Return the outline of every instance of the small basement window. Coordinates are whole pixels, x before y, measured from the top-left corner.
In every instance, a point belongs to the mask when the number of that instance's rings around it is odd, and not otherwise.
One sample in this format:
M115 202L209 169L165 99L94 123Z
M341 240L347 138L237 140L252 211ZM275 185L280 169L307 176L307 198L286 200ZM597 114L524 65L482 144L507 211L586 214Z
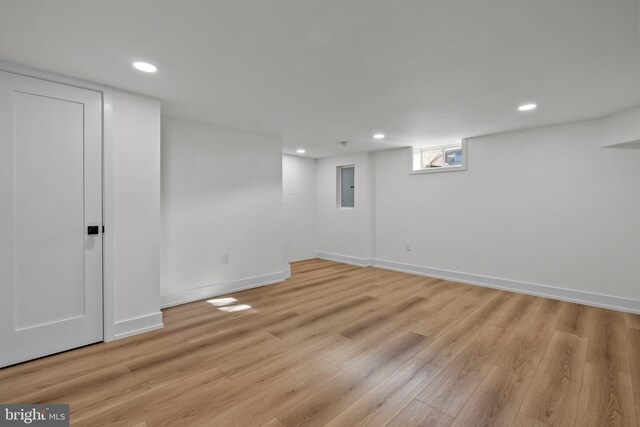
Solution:
M346 166L338 166L337 171L337 205L341 208L354 208L354 187L355 169L353 165L348 165Z
M411 173L415 174L422 173L457 171L466 170L466 141L462 140L461 143L441 146L423 147L414 147L412 153L411 165L412 165Z

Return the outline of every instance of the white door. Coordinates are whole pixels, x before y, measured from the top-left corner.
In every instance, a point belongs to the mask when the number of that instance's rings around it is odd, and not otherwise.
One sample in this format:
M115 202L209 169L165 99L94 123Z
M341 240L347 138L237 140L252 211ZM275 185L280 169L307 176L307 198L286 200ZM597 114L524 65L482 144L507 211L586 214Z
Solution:
M55 353L102 340L102 185L101 181L102 93L0 71L0 367ZM98 226L96 234L88 234L88 226Z

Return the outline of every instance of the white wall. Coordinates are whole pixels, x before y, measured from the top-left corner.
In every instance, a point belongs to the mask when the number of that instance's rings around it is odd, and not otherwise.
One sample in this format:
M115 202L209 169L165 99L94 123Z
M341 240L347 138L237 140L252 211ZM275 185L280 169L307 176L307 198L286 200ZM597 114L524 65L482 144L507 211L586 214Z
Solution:
M599 120L468 139L469 169L465 172L409 175L407 168L407 149L402 149L376 153L376 253L378 259L476 275L640 300L640 263L640 228L637 220L640 209L640 153L623 150L603 149L599 136ZM412 251L405 251L405 241L412 242Z
M163 306L204 298L244 287L280 281L285 277L284 270L282 228L282 157L280 140L249 133L220 128L170 117L162 117L162 226L161 287ZM229 264L222 264L223 254L230 254Z
M620 148L635 148L640 140L640 107L636 107L606 117L601 120L601 130L600 135L602 146L616 146ZM635 145L628 143L635 142Z
M159 241L160 237L160 104L158 100L121 91L115 89L113 93L111 155L110 161L113 179L111 193L112 215L107 224L106 236L112 244L114 296L115 337L123 337L135 332L162 326L162 317L159 311L160 303Z
M286 262L291 262L314 258L316 257L316 160L297 156L282 155L282 190L284 210L283 238L284 242L284 258Z
M618 133L614 128L633 128L634 110L609 118L468 139L468 171L410 175L409 170L409 149L405 148L318 161L318 255L329 259L366 262L369 254L373 265L475 283L640 312L640 229L637 218L640 211L640 151L602 148ZM355 162L357 170L356 199L360 212L336 209L335 166ZM372 183L362 193L367 173L371 173ZM373 230L367 235L366 221L373 221ZM367 253L368 236L373 240L372 249ZM362 202L363 197L372 199L371 206ZM408 241L412 250L405 250Z
M373 175L369 152L349 155L320 159L317 162L317 252L324 257L335 255L345 255L350 258L341 260L357 263L365 263L373 257L374 219L373 203L374 197L371 179ZM337 166L355 165L355 183L354 208L337 208Z

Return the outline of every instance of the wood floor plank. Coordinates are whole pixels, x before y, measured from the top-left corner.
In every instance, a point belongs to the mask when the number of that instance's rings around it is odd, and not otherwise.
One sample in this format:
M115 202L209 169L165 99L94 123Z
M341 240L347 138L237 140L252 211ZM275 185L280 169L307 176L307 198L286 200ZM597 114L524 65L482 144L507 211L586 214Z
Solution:
M292 335L298 334L300 329L320 329L325 330L330 329L334 330L341 324L342 317L353 316L358 313L362 316L380 309L379 300L368 296L360 296L342 301L338 304L333 305L311 312L300 315L292 325L276 325L267 329L270 333L280 338L285 338Z
M64 400L69 401L73 401L75 396L79 395L82 396L89 390L93 393L104 384L110 384L119 379L132 377L130 372L125 366L117 365L112 367L95 371L95 372L69 379L43 388L35 389L28 393L17 393L6 390L0 397L0 401L5 404L15 404L26 402L37 404L43 404L49 402L55 402Z
M514 372L519 370L519 375L525 377L534 375L540 363L555 330L555 326L558 320L557 312L549 308L555 304L550 300L539 299L527 317L516 331L513 336L504 346L496 362L496 365Z
M533 379L520 410L526 415L543 423L554 426L571 426L575 424L576 413L587 349L588 339L575 336L564 332L556 331L553 336L543 359Z
M527 295L512 294L513 299L511 303L502 307L502 311L499 310L497 316L492 316L487 324L507 330L511 330L517 328L522 323L523 319L529 319L529 310L532 310L536 305L537 298Z
M342 345L346 339L336 334L324 334L322 335L310 336L301 342L294 339L284 339L265 347L258 351L245 352L238 354L217 365L228 377L232 378L265 369L275 363L282 363L292 356L301 357L308 357L310 361L314 359L323 360L322 356L333 348Z
M286 358L280 359L258 371L245 372L220 384L214 384L210 389L209 384L200 387L202 395L196 398L190 396L191 390L179 398L184 401L177 407L167 407L155 411L146 417L147 422L153 425L161 425L165 423L179 425L212 425L211 420L214 416L223 414L228 408L234 408L236 405L246 403L255 398L257 384L263 392L274 392L289 384L293 377L296 381L296 387L301 387L300 382L308 381L313 377L318 378L324 374L331 375L326 364L321 369L314 363L309 363L308 359L299 355L291 354ZM264 422L276 415L258 410L254 411L243 416L251 416ZM265 409L261 405L254 409Z
M640 329L640 314L624 313L625 319L626 324L628 328Z
M514 420L531 381L532 377L524 375L524 372L516 367L512 369L500 367L494 365L490 369L488 374L480 383L469 399L454 419L452 426L467 426L471 427L480 425L503 426L511 426Z
M569 426L574 425L633 425L638 422L640 394L640 316L370 267L365 268L316 259L292 263L292 277L284 282L211 299L234 298L228 303L251 305L251 309L229 314L206 300L164 309L165 328L113 342L93 345L0 369L0 402L5 403L70 403L72 426L116 425L144 427L173 426L248 425L275 427L299 425L437 426L460 425Z
M413 359L376 386L325 425L332 426L385 425L397 415L406 403L411 402L415 397L436 375L442 369L418 359Z
M311 423L315 425L323 425L338 415L372 388L413 357L425 345L425 338L420 335L410 333L393 341L389 341L386 348L380 354L374 355L340 375L335 382L319 388L304 402L277 415L278 419L286 425L299 425L303 423Z
M506 336L504 329L490 326L484 329L480 335L469 345L447 366L439 374L416 398L422 402L448 415L455 417L482 380L488 373L493 363L499 354L499 350Z
M546 427L546 424L545 424L525 415L526 414L519 413L516 418L512 426L515 427Z
M594 307L588 307L592 314L587 335L589 342L587 356L586 360L603 368L623 372L629 372L629 367L627 351L626 333L625 329L626 325L623 313Z
M433 339L437 338L461 319L468 315L486 302L472 295L468 295L461 291L458 291L453 294L453 298L447 301L443 304L435 304L425 307L427 314L424 319L415 326L413 331L420 334Z
M261 426L262 427L286 427L276 418L274 418L269 421Z
M309 363L304 363L303 369L297 369L283 373L284 378L271 387L258 390L248 398L233 402L215 413L204 413L199 417L193 417L188 420L188 425L197 425L201 424L226 426L227 425L239 425L243 426L260 425L273 418L277 414L301 401L315 389L333 380L343 372L323 361Z
M412 400L409 404L402 409L400 413L389 422L386 426L389 427L446 427L450 425L453 419L449 416L440 412L433 408L417 400Z
M637 425L635 406L632 382L629 374L606 369L591 363L586 363L582 383L582 387L578 407L576 425L583 427L617 426L632 427Z
M492 318L494 319L507 310L512 306L515 300L513 295L508 293L505 293L496 295L451 326L423 351L417 357L430 363L443 367L447 366L456 356L462 352L465 347L478 337L478 333L488 325Z
M561 314L557 327L558 330L580 336L585 337L588 331L590 318L589 313L589 307L579 304L563 303Z
M52 399L48 401L63 401L70 404L74 413L82 413L87 412L96 413L102 410L117 406L121 402L138 398L146 395L156 390L189 380L195 376L201 375L203 371L202 366L206 366L207 354L194 355L187 364L183 359L170 360L161 365L134 371L128 375L116 378L106 384L94 383L89 392L87 388L74 390L68 393L63 399L62 395L57 399Z
M111 369L113 365L127 362L151 353L169 348L173 351L180 352L186 351L188 346L181 337L170 336L162 340L156 340L154 334L150 333L146 339L135 337L116 343L99 344L60 354L0 370L0 372L10 374L12 380L0 380L0 401L8 396L21 396L31 393L35 390L42 390L85 375L92 375L101 370Z
M210 390L221 386L229 381L216 367L202 369L195 375L174 383L166 385L131 400L128 396L113 399L110 405L102 406L98 408L91 407L82 412L70 414L70 418L75 426L122 425L133 425L140 422L145 421L150 425L158 425L148 418L159 413L165 414L171 410L178 412L180 408L184 407L186 402L198 400L200 395ZM170 422L171 418L167 415L166 421ZM141 406L144 410L140 410Z
M415 322L424 317L424 313L421 309L424 299L420 297L410 296L401 301L374 311L368 315L358 317L345 328L338 331L343 337L353 340L363 339L375 335L379 340L395 333L404 326L403 332L409 332Z
M637 405L640 405L640 329L628 328L627 331L627 340L629 351L629 360L632 361L631 366L631 372L630 370L634 391L635 401Z

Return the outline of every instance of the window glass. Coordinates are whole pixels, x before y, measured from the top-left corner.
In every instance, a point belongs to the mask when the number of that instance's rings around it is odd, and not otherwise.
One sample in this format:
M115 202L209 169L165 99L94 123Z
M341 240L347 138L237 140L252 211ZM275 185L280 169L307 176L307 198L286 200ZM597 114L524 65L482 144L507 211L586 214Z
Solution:
M413 148L412 169L412 173L418 173L439 172L461 170L466 170L466 146L464 141L459 144L453 145L417 148Z
M436 150L426 150L421 152L421 156L422 160L421 163L421 167L424 168L440 167L444 166L444 153L442 149Z

